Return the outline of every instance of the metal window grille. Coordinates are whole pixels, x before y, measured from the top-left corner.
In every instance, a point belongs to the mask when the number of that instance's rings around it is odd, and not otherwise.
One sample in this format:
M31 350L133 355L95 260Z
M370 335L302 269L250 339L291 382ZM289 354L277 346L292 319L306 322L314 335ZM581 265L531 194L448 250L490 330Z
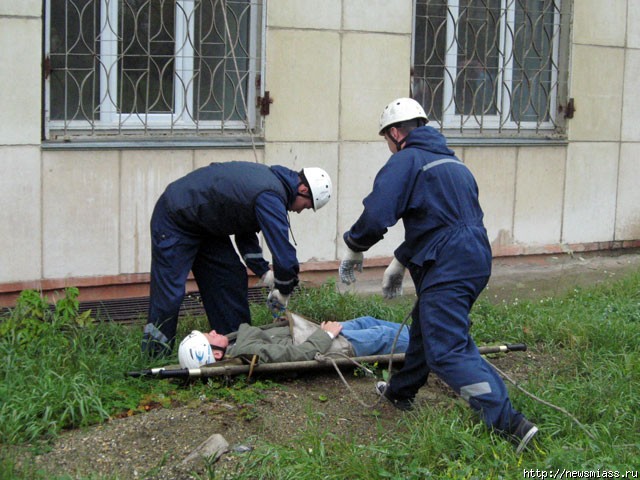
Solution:
M260 87L263 11L261 0L46 0L45 71L45 121L47 138L87 135L136 133L142 135L219 133L226 130L257 129L256 101Z
M566 95L566 67L562 66L568 43L566 36L568 17L561 9L561 0L415 0L414 46L411 85L411 96L422 104L430 121L438 124L440 129L450 129L462 132L494 131L499 133L522 132L561 131L562 123L558 110L562 95Z

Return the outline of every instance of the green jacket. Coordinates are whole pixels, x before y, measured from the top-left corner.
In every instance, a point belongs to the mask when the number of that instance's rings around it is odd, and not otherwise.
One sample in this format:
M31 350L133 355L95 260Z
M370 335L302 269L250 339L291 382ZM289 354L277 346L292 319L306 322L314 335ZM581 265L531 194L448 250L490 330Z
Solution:
M311 322L296 314L287 314L291 325L263 329L245 324L240 325L236 338L236 342L227 349L226 357L241 357L250 358L257 354L260 363L269 363L290 362L314 360L315 355L319 353L324 354L330 351L343 353L352 356L350 343L341 336L334 340L316 324Z

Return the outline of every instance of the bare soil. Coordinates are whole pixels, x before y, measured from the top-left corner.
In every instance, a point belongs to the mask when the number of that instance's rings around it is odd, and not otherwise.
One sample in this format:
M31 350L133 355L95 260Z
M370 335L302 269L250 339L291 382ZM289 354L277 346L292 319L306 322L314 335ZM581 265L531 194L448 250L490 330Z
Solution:
M393 432L402 428L402 413L384 402L379 402L374 392L375 378L355 377L348 371L343 372L350 389L345 386L334 370L301 374L296 378L276 378L280 386L264 392L264 398L251 405L240 405L216 398L202 398L188 405L154 409L144 414L113 420L102 425L65 432L54 441L46 452L34 455L28 447L16 452L16 462L32 464L45 471L81 478L103 475L121 479L149 478L160 479L188 479L206 471L203 462L183 468L180 464L192 451L213 434L221 434L229 444L229 449L216 464L216 471L232 471L246 452L260 443L288 444L309 427L309 421L319 420L323 427L336 435L357 437L363 442L375 439L383 432ZM574 286L598 283L616 278L631 270L637 270L640 264L640 254L619 256L574 256L524 264L497 264L487 294L499 301L510 298L522 298L559 294ZM536 346L529 346L529 351L508 354L492 358L491 362L516 380L525 379L530 369L559 363L561 359L537 354ZM418 405L431 405L458 401L452 391L433 376L417 397Z

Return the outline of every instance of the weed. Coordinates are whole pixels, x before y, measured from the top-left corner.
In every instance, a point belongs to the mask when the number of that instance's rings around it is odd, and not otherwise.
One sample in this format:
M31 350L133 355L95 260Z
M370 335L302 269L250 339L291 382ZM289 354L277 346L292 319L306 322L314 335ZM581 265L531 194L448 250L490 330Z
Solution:
M576 289L568 295L536 301L520 301L495 305L480 299L472 313L474 339L478 344L525 342L536 357L547 356L554 361L532 363L521 385L549 402L563 407L583 422L596 440L590 438L567 417L511 388L512 402L542 428L536 448L519 458L510 444L484 427L462 401L430 405L402 416L397 430L382 430L375 441L364 442L347 434L339 437L328 432L322 420L309 412L308 428L275 444L261 443L228 473L219 465L207 469L209 478L264 479L364 478L381 479L454 478L520 478L524 468L565 468L627 470L636 465L640 454L637 438L640 425L637 395L640 385L640 272L619 282L590 289ZM150 367L140 352L141 329L80 317L75 291L69 289L53 308L36 292L24 291L12 312L0 321L0 444L0 479L50 478L25 466L18 468L3 447L53 439L62 429L102 422L111 417L137 414L152 408L169 408L178 403L222 397L239 405L243 422L253 420L253 406L267 390L278 386L268 381L250 383L241 376L230 382L216 379L179 384L166 380L151 381L124 377L123 372ZM378 296L365 297L337 293L333 282L316 289L303 288L292 297L290 309L317 320L345 320L365 314L401 322L410 310L414 299L386 303ZM208 323L203 316L181 320L179 336L190 329L207 329ZM262 306L251 306L255 325L271 321L270 312ZM371 422L378 422L376 412L370 413Z
M577 289L566 296L534 302L520 300L510 304L494 305L482 300L477 303L472 313L474 337L479 344L507 341L527 343L532 351L559 358L561 362L545 364L531 371L523 386L550 402L561 406L581 420L596 439L592 440L566 416L514 390L510 395L515 405L539 424L542 433L533 450L522 457L516 456L512 446L501 437L487 430L466 405L456 402L450 405L430 405L404 416L398 430L404 433L382 432L377 441L364 445L356 439L333 437L324 430L321 422L311 422L306 430L284 444L260 445L241 465L235 478L320 478L437 479L519 478L525 468L563 469L572 466L585 470L625 471L633 468L640 452L636 437L640 425L637 392L640 387L640 301L640 272L612 285L588 289ZM324 311L348 311L342 305L333 306L329 301Z

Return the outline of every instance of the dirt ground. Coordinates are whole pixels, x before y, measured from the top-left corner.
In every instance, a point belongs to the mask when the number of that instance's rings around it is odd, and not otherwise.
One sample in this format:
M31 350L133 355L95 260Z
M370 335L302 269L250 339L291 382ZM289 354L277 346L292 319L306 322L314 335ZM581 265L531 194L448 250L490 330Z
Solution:
M50 450L33 458L29 455L24 459L49 472L72 475L76 478L85 478L89 475L115 475L120 479L148 478L161 480L194 478L193 473L203 475L206 470L204 461L181 465L186 457L213 434L221 434L229 444L228 452L222 455L216 466L216 472L233 472L243 456L259 442L290 443L315 419L332 434L357 438L361 442L374 441L381 432L395 432L403 428L399 422L404 414L380 399L374 392L375 378L353 377L350 371L342 371L351 390L344 385L334 371L308 373L296 379L276 379L280 386L264 392L264 398L253 405L243 407L215 398L202 398L192 404L169 409L156 409L133 417L116 419L103 425L65 432L56 440ZM496 366L518 379L524 378L529 370L541 361L558 361L558 359L544 359L531 352L509 354L492 360ZM421 390L417 399L418 404L452 403L458 401L452 391L438 379L434 377L429 380L429 385Z
M335 434L356 436L363 440L376 438L380 431L397 431L399 421L405 414L378 400L374 392L375 379L355 376L345 371L345 377L353 392L348 390L333 370L314 372L287 379L278 379L280 387L264 392L264 398L251 406L240 406L215 398L202 398L192 404L168 409L156 409L140 415L111 421L103 425L65 432L57 438L48 451L34 457L23 451L19 453L20 461L32 463L44 470L71 475L75 478L93 475L106 475L122 479L148 478L163 479L183 479L194 478L190 472L204 472L203 462L184 467L180 463L200 444L214 434L221 434L229 444L229 448L216 465L216 471L231 471L246 452L259 442L287 442L308 427L309 419L317 418ZM560 294L576 286L585 286L614 280L633 270L640 268L640 252L627 252L617 255L571 255L530 259L525 262L496 261L492 280L486 292L495 301L542 297ZM507 354L491 360L494 364L517 380L525 377L530 369L557 362L557 358L544 358L531 349L527 352ZM417 399L419 403L450 402L458 401L449 389L437 379L430 379L429 385L421 390Z

